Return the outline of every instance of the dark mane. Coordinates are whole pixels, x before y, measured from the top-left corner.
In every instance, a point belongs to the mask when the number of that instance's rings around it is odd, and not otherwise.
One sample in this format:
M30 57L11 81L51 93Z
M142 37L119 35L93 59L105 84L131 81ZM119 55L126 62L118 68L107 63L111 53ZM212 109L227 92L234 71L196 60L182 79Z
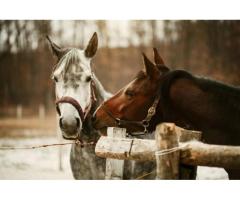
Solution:
M161 94L165 99L168 95L168 93L172 83L179 79L188 79L190 80L205 92L209 92L210 93L218 99L219 102L219 98L223 99L232 103L235 102L239 104L240 106L240 89L239 87L235 87L224 83L224 84L218 81L203 77L200 77L194 76L188 72L183 70L176 70L168 73L167 73L162 82L161 90Z
M194 80L194 78L191 74L186 71L182 70L173 70L175 71L171 71L165 74L160 83L160 93L162 101L166 106L169 102L169 91L172 83L174 83L177 79L182 78L186 78L192 80Z
M182 70L175 70L167 73L163 80L161 84L161 103L164 109L164 113L175 113L176 111L171 102L176 101L181 105L178 109L179 114L192 122L193 122L193 127L198 129L202 127L203 128L209 124L213 124L211 126L220 128L221 130L226 132L229 134L228 139L234 137L235 137L236 132L240 131L239 120L240 122L240 88L224 84L220 82L205 78L194 76L187 72ZM182 79L186 79L191 81L187 83L190 87L192 86L201 91L201 96L196 98L188 93L195 92L191 90L189 91L179 88L180 94L183 95L176 100L170 97L170 91L175 82L175 81ZM212 139L211 138L211 142L216 140ZM227 142L227 139L222 140ZM181 106L183 110L181 112ZM208 127L207 130L211 128ZM185 86L188 88L188 85ZM233 144L234 142L230 143Z
M237 87L216 81L211 79L198 77L195 77L196 81L201 88L203 90L208 92L212 92L214 94L218 96L222 94L226 97L231 98L233 98L239 101L240 103L240 88L238 87Z
M232 86L208 79L202 78L198 78L197 81L202 90L206 92L210 95L210 93L212 98L211 98L213 103L215 104L219 111L219 115L223 115L221 116L226 119L225 120L226 126L229 125L236 130L239 126L240 116L240 89L236 87ZM230 131L230 126L229 129Z

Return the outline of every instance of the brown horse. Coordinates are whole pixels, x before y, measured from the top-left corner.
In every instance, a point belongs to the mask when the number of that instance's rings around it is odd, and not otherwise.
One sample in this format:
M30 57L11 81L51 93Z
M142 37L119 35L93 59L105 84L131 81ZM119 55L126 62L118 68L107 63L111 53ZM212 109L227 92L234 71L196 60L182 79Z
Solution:
M179 126L193 129L203 131L203 139L205 143L228 145L240 145L240 89L235 87L208 79L194 76L186 71L180 70L171 70L165 66L163 60L154 48L154 53L155 65L143 54L144 65L145 69L139 72L133 81L123 88L112 97L99 107L93 119L95 128L104 130L110 126L118 126L127 128L128 132L142 131L146 128L149 133L155 130L156 125L162 122L173 122ZM228 173L230 179L240 179L240 170L235 170L225 169ZM154 108L151 116L149 118L149 108ZM157 102L157 106L154 107L154 102Z

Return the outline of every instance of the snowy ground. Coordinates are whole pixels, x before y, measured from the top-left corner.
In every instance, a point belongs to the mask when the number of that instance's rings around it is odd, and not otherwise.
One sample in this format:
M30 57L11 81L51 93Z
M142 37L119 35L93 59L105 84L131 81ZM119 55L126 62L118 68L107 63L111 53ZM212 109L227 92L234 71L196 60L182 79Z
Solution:
M69 153L71 144L66 146L62 147L62 159L63 169L61 172L59 169L59 147L51 147L38 149L24 150L0 150L0 179L73 179L70 167L69 160ZM0 146L28 146L46 144L54 143L58 142L56 138L52 136L44 136L46 137L18 138L0 138ZM198 179L228 179L227 173L222 169L218 168L198 167Z
M36 149L26 150L0 150L0 179L73 179L71 172L69 161L69 153L71 144L66 146L62 147L62 171L59 170L59 147L52 147ZM58 142L56 138L52 137L40 137L35 138L0 138L0 146L29 146L45 144L49 144Z

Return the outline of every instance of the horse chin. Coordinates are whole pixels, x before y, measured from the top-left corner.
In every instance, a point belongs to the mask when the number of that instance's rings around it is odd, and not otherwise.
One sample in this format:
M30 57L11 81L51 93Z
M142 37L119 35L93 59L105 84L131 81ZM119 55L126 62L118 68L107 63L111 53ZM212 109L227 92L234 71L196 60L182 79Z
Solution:
M94 129L95 129L101 132L102 133L103 131L104 133L106 129L107 130L108 125L107 127L106 125L101 123L100 121L97 121L93 123L93 125Z
M102 127L104 128L99 129L99 131L102 136L106 136L107 134L107 127Z
M62 137L67 140L76 140L78 137L78 133L77 132L75 133L70 133L72 134L66 133L66 132L62 130Z

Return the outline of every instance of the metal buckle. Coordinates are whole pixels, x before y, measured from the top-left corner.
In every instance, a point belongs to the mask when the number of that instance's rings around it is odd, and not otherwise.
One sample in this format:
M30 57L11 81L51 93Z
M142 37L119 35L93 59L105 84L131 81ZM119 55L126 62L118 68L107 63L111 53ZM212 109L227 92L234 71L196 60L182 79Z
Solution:
M145 120L144 121L143 119L142 124L144 127L148 127L149 125L149 121Z
M145 120L142 121L142 125L144 128L144 132L145 134L148 133L147 129L149 126L149 121Z
M153 106L148 109L148 114L152 116L155 114L155 108Z
M148 133L147 126L144 126L144 134L147 134Z
M117 125L120 126L121 124L121 119L117 118L115 118Z

